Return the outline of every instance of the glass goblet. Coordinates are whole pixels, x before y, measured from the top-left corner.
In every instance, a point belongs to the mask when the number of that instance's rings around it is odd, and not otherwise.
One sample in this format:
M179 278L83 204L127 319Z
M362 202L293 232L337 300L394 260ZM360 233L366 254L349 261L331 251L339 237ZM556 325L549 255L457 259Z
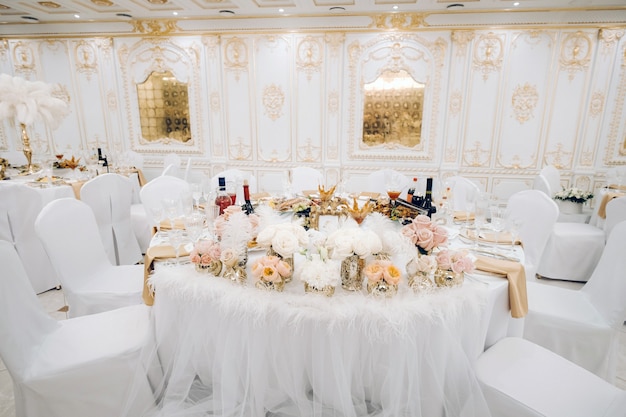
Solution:
M185 242L185 237L183 231L178 229L172 229L168 234L168 239L170 244L173 248L175 253L175 265L178 266L179 264L179 260L180 246Z

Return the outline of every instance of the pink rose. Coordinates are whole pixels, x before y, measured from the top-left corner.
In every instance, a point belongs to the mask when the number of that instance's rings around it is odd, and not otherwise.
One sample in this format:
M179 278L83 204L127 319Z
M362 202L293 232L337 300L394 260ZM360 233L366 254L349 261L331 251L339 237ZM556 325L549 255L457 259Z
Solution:
M452 262L451 258L451 254L446 250L439 252L436 256L437 262L440 268L447 269L451 269Z
M446 244L448 240L447 230L443 227L441 226L437 226L434 230L433 235L433 239L434 247L437 247Z
M208 249L207 253L211 258L213 260L219 260L221 255L221 250L218 244L214 244Z
M379 261L374 261L366 266L364 270L365 275L370 282L376 282L380 281L383 277L383 267Z
M291 275L291 267L287 262L280 260L275 266L278 272L281 276L282 277L287 277Z
M432 222L430 218L426 215L417 215L413 220L413 224L419 229L425 229L423 228L430 229L432 226Z
M200 262L198 263L204 264L208 264L214 259L207 253L203 253L205 254L200 255Z
M191 262L195 264L199 264L201 262L201 258L197 252L195 250L190 253L190 258Z
M391 264L384 266L383 273L383 278L387 283L395 285L400 281L401 276L401 272L395 265Z
M417 234L417 244L425 250L430 252L435 246L434 240L434 236L433 232L429 229L424 228L419 230Z

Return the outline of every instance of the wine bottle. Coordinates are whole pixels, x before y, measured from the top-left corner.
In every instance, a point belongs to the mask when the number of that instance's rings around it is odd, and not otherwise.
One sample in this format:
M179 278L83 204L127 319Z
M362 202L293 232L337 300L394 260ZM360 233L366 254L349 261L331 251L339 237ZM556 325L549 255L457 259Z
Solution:
M417 186L417 179L418 178L414 177L411 185L407 192L407 195L406 200L408 203L412 203L413 199Z
M215 200L215 205L219 206L219 214L222 215L225 209L230 206L232 202L231 198L226 191L226 184L225 177L218 177L218 189L217 194Z
M247 179L244 179L243 183L243 187L244 203L242 207L245 212L249 215L253 213L254 213L254 208L250 200L249 189L249 184Z
M436 212L436 206L432 204L432 195L433 179L434 178L431 177L427 178L426 190L423 205L422 207L428 211L429 218L432 214Z

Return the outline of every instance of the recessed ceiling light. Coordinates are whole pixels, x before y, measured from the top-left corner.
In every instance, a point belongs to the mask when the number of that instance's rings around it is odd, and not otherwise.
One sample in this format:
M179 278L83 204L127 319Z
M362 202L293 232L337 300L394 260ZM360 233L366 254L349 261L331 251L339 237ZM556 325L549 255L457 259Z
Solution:
M516 7L520 5L520 3L518 2L514 2L513 5L514 6Z
M74 17L78 19L80 18L80 15L78 14L74 14Z
M172 14L175 16L179 15L178 14L178 12L174 11Z
M280 13L284 13L284 9L283 8L279 8L278 11Z
M464 7L464 5L460 3L454 3L447 6L446 7L447 9L451 9L462 8Z
M392 10L398 10L399 7L396 5L395 4L392 8L394 9Z
M30 22L35 23L39 22L39 19L35 17L31 16L21 16L21 18L25 20Z
M332 13L341 13L345 11L346 9L344 7L338 6L332 6L334 7L330 7L329 10Z
M220 9L219 14L226 16L230 16L235 15L235 12L231 10L221 10Z

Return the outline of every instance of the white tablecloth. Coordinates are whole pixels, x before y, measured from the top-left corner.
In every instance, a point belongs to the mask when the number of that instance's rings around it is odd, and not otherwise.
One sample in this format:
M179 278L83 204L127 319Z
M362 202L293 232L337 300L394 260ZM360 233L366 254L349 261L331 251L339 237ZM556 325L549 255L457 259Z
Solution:
M505 336L508 311L507 280L481 277L478 282L467 277L464 286L420 296L414 294L403 284L395 298L384 300L371 298L364 293L350 293L338 288L333 298L303 293L303 283L295 281L287 285L285 293L271 293L258 290L251 284L243 288L224 279L195 272L191 264L180 267L160 267L151 279L157 293L153 310L154 329L159 358L167 377L157 383L162 395L160 415L184 415L255 416L271 415L290 416L490 416L473 371L473 363L485 345Z

